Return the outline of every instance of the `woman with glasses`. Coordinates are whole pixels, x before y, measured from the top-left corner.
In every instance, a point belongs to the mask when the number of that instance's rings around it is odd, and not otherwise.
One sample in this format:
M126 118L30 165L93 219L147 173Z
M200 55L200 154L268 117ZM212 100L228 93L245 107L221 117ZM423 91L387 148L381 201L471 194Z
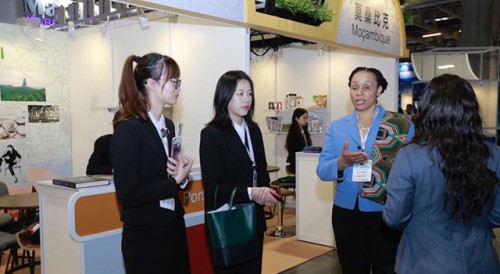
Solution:
M172 158L170 148L175 132L173 122L162 115L164 104L174 105L177 101L180 90L180 70L178 64L170 57L156 53L150 53L141 57L133 55L127 58L124 65L119 90L119 110L113 121L114 130L110 151L112 164L114 168L114 182L118 198L122 207L121 219L124 223L122 235L122 252L127 273L190 273L190 267L183 207L178 197L178 191L186 185L193 160L187 157Z
M269 187L270 178L268 172L262 134L257 124L252 120L255 104L253 89L253 83L250 77L243 71L228 71L220 77L217 83L213 103L215 116L201 132L200 149L200 161L204 188L205 206L206 212L221 206L229 201L232 191L236 189L234 204L248 203L253 202L258 204L256 213L258 223L257 227L258 235L257 242L260 254L257 258L228 268L220 267L214 267L214 273L243 273L256 274L261 273L262 263L263 239L266 228L263 205L270 206L278 202L273 196L278 194ZM215 192L217 188L217 204L214 208Z
M388 83L380 71L374 68L358 67L351 72L348 83L351 101L355 109L351 114L332 122L327 133L324 146L320 156L316 172L323 181L336 181L336 191L332 214L332 222L338 254L343 273L354 274L372 274L391 273L394 265L400 232L386 227L382 220L382 215L385 193L384 184L397 151L412 135L412 127L410 123L410 117L385 110L382 106L377 104L377 98L386 90Z
M395 272L400 273L500 273L500 264L492 237L491 228L500 224L500 148L487 142L482 129L483 123L478 102L472 86L465 80L456 75L444 74L431 80L420 101L415 120L415 135L410 144L399 151L387 184L388 197L383 213L383 219L390 226L404 231L398 248Z

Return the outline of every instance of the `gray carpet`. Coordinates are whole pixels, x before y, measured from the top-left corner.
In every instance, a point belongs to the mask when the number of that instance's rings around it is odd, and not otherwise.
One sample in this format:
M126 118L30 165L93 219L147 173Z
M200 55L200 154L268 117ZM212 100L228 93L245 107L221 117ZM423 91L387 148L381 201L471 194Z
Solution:
M299 265L279 273L282 274L303 274L305 273L310 274L322 274L326 273L335 274L340 274L342 273L340 265L337 254L335 250L333 250L310 260Z
M342 273L336 250L333 250L294 267L279 273L280 274L322 274L327 273L336 274L340 274ZM493 243L496 248L500 261L500 242L498 238L494 239L493 238ZM498 237L498 231L496 231L497 236Z

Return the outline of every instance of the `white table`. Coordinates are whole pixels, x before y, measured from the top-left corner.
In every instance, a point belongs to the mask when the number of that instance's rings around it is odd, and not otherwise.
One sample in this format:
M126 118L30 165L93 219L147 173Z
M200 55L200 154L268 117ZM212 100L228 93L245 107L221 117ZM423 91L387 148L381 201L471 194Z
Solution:
M335 243L331 220L332 215L333 200L335 193L334 182L329 182L321 181L316 174L316 169L320 153L308 153L298 152L296 155L296 219L296 239L299 240L335 247Z

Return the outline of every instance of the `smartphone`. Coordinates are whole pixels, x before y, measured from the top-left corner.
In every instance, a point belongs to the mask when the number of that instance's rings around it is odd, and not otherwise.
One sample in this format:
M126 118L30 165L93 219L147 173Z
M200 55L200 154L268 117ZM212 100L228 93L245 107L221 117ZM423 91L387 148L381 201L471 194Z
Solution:
M178 161L180 160L179 158L181 153L182 141L182 136L176 136L172 138L171 152L171 156L169 157L173 158Z
M272 196L278 201L281 203L284 203L283 199L277 194L276 194L273 192L271 192Z

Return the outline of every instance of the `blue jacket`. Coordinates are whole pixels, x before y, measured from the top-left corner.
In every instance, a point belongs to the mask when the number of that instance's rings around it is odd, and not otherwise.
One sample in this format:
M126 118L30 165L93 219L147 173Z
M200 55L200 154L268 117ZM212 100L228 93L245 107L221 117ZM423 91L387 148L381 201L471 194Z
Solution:
M362 197L358 195L360 186L360 183L352 182L352 166L346 167L343 172L343 177L339 178L337 161L342 151L345 141L349 141L348 148L349 151L361 151L361 141L357 124L356 114L354 110L350 115L344 117L332 122L328 130L322 152L320 156L316 172L320 179L324 181L337 181L336 188L336 192L334 200L334 204L340 207L353 210L354 208L357 196L359 202L358 206L361 211L368 212L383 211L383 205ZM378 113L371 125L366 143L366 150L369 157L375 142L378 129L385 110L382 106L377 105ZM413 125L411 125L407 140L411 140L414 133Z
M401 274L416 273L420 274L431 273L447 274L474 273L480 274L487 273L500 273L500 264L491 239L491 224L500 226L500 188L496 192L496 198L486 202L483 206L481 214L466 225L459 221L449 219L448 215L444 210L444 199L445 179L440 167L429 159L428 154L429 150L414 144L410 144L399 151L387 182L388 197L383 214L383 218L387 225L399 229L404 229L397 253L395 271ZM500 148L491 144L490 149L492 156L487 166L500 177ZM432 156L438 164L441 158L435 150Z

